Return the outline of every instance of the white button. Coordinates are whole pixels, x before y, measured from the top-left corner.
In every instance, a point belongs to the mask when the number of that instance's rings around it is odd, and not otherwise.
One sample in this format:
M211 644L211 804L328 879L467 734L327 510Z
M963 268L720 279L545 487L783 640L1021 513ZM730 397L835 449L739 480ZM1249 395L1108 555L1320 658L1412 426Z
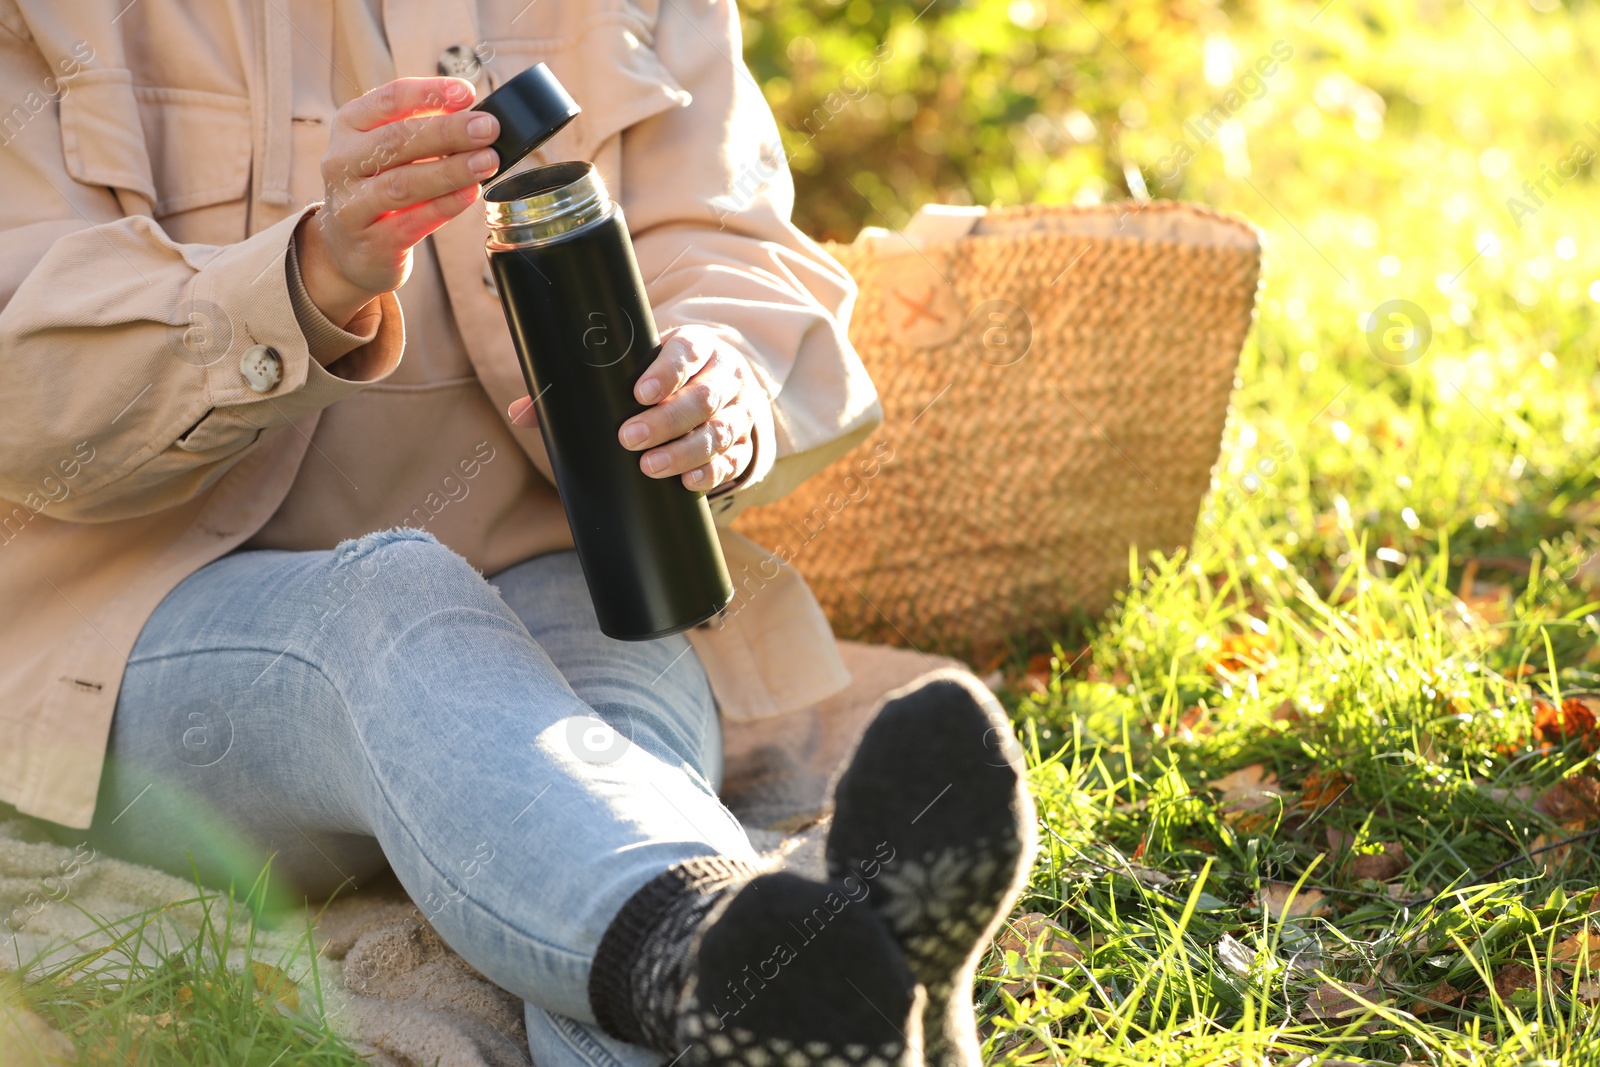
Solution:
M282 364L278 353L272 348L263 344L255 344L246 349L240 360L240 371L250 388L257 393L267 393L277 386L282 379Z
M473 47L457 44L447 48L442 52L437 64L438 73L442 76L463 78L475 81L482 67Z

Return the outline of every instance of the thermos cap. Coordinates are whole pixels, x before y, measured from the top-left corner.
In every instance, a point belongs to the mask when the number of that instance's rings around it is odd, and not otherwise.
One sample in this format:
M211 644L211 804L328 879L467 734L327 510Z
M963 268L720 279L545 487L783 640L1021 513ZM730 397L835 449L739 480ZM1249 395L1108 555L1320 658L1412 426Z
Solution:
M500 125L500 135L492 145L499 157L499 167L488 181L497 179L525 156L553 136L579 114L581 109L543 62L528 68L493 91L472 109L495 115Z

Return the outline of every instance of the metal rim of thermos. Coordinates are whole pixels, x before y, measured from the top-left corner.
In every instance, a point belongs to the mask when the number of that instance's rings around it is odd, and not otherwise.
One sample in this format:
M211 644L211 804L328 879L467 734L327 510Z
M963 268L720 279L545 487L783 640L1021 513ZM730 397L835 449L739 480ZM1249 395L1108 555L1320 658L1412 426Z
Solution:
M490 249L522 248L550 242L607 219L615 209L598 171L588 162L558 163L517 173L494 183L484 194L486 216L490 231L489 244Z

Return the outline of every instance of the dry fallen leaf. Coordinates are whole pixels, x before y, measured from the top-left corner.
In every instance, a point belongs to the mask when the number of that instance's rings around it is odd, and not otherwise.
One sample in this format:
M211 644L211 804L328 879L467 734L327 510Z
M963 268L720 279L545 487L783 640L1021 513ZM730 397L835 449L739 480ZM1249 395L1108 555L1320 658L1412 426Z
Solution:
M1042 913L1030 912L1017 917L1009 922L1002 930L996 941L997 947L1004 951L1014 951L1025 958L1031 945L1044 939L1043 952L1047 955L1055 955L1077 960L1084 959L1084 951L1077 941L1059 924Z
M1056 676L1056 668L1052 667L1052 653L1034 653L1028 658L1021 680L1021 688L1035 695L1043 695L1048 692L1050 683Z
M1600 817L1600 781L1586 774L1561 779L1548 788L1533 801L1533 808L1560 823L1583 822Z
M1409 868L1410 862L1402 845L1397 842L1383 843L1383 851L1379 853L1353 855L1347 865L1350 876L1356 879L1369 879L1381 882L1388 881Z
M1225 811L1223 815L1224 821L1242 834L1250 834L1269 829L1272 822L1272 817L1270 813L1256 810L1246 811Z
M252 960L249 965L253 982L257 994L277 1001L292 1011L299 1011L299 992L294 982L283 972L264 962Z
M1306 810L1316 810L1332 804L1345 794L1352 784L1344 775L1337 771L1331 771L1325 774L1319 769L1313 769L1307 776L1302 787L1302 794L1299 806Z
M1276 663L1276 645L1271 636L1250 632L1229 635L1221 639L1216 655L1207 666L1213 673L1234 675L1247 674L1265 675Z
M1539 982L1538 974L1531 968L1521 963L1509 963L1501 966L1494 976L1494 989L1503 998L1507 998L1520 991L1537 989ZM1565 989L1566 980L1563 973L1557 970L1549 972L1550 981L1559 989Z
M1590 1005L1600 1003L1600 980L1590 978L1577 982L1574 988L1574 995L1580 1002Z
M1178 722L1177 735L1179 739L1188 742L1192 742L1197 731L1203 734L1208 732L1211 716L1210 708L1197 705L1188 708L1179 717Z
M1354 998L1358 996L1371 1003L1384 1003L1381 988L1375 985L1348 984L1349 994L1329 983L1323 983L1313 990L1298 1018L1301 1022L1346 1018L1367 1013L1370 1009L1359 1000Z
M179 1002L183 1004L188 1004L193 1001L195 994L193 986L189 983L186 983L177 989L176 996ZM209 993L214 989L213 984L208 980L201 983L203 989Z
M1445 1010L1445 1008L1458 1002L1464 995L1462 991L1457 989L1445 981L1441 981L1422 994L1422 998L1412 1004L1410 1011L1415 1015L1424 1015L1434 1012Z
M1245 810L1273 805L1277 800L1280 792L1278 779L1261 764L1254 764L1234 771L1211 782L1210 786L1221 794L1225 810Z
M1541 745L1561 745L1575 739L1580 740L1587 751L1592 752L1600 745L1600 726L1597 722L1596 710L1600 708L1600 703L1591 698L1574 697L1563 700L1559 708L1545 701L1539 700L1534 701L1534 740Z
M1280 883L1273 883L1262 887L1259 902L1270 918L1290 917L1295 918L1325 914L1329 906L1322 891L1312 888L1303 888L1292 896L1294 886Z
M1224 820L1242 832L1249 833L1266 826L1270 821L1271 812L1279 802L1280 788L1277 778L1259 763L1235 770L1209 784L1221 793L1222 801L1219 810Z
M1271 717L1274 722L1299 722L1303 717L1296 703L1290 699L1286 699L1275 707Z
M1555 947L1550 956L1550 960L1562 963L1585 963L1592 958L1600 959L1600 935L1585 927L1575 935L1564 940Z
M1586 824L1583 819L1562 824L1562 833L1553 835L1540 833L1529 845L1529 852L1534 863L1540 867L1547 875L1564 870L1571 861L1573 849L1573 844L1557 844L1583 830Z

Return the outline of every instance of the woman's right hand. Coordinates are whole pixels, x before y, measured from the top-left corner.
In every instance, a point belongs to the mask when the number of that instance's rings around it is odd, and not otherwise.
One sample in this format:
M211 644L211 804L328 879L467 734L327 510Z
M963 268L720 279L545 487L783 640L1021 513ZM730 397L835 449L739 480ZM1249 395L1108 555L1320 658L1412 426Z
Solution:
M427 77L393 80L342 106L336 114L321 169L325 184L325 206L305 218L296 232L296 248L303 282L313 302L335 325L343 326L369 301L400 286L410 272L413 247L476 200L480 181L498 169L498 155L489 146L499 134L498 121L491 115L466 110L474 103L474 87L462 78Z

